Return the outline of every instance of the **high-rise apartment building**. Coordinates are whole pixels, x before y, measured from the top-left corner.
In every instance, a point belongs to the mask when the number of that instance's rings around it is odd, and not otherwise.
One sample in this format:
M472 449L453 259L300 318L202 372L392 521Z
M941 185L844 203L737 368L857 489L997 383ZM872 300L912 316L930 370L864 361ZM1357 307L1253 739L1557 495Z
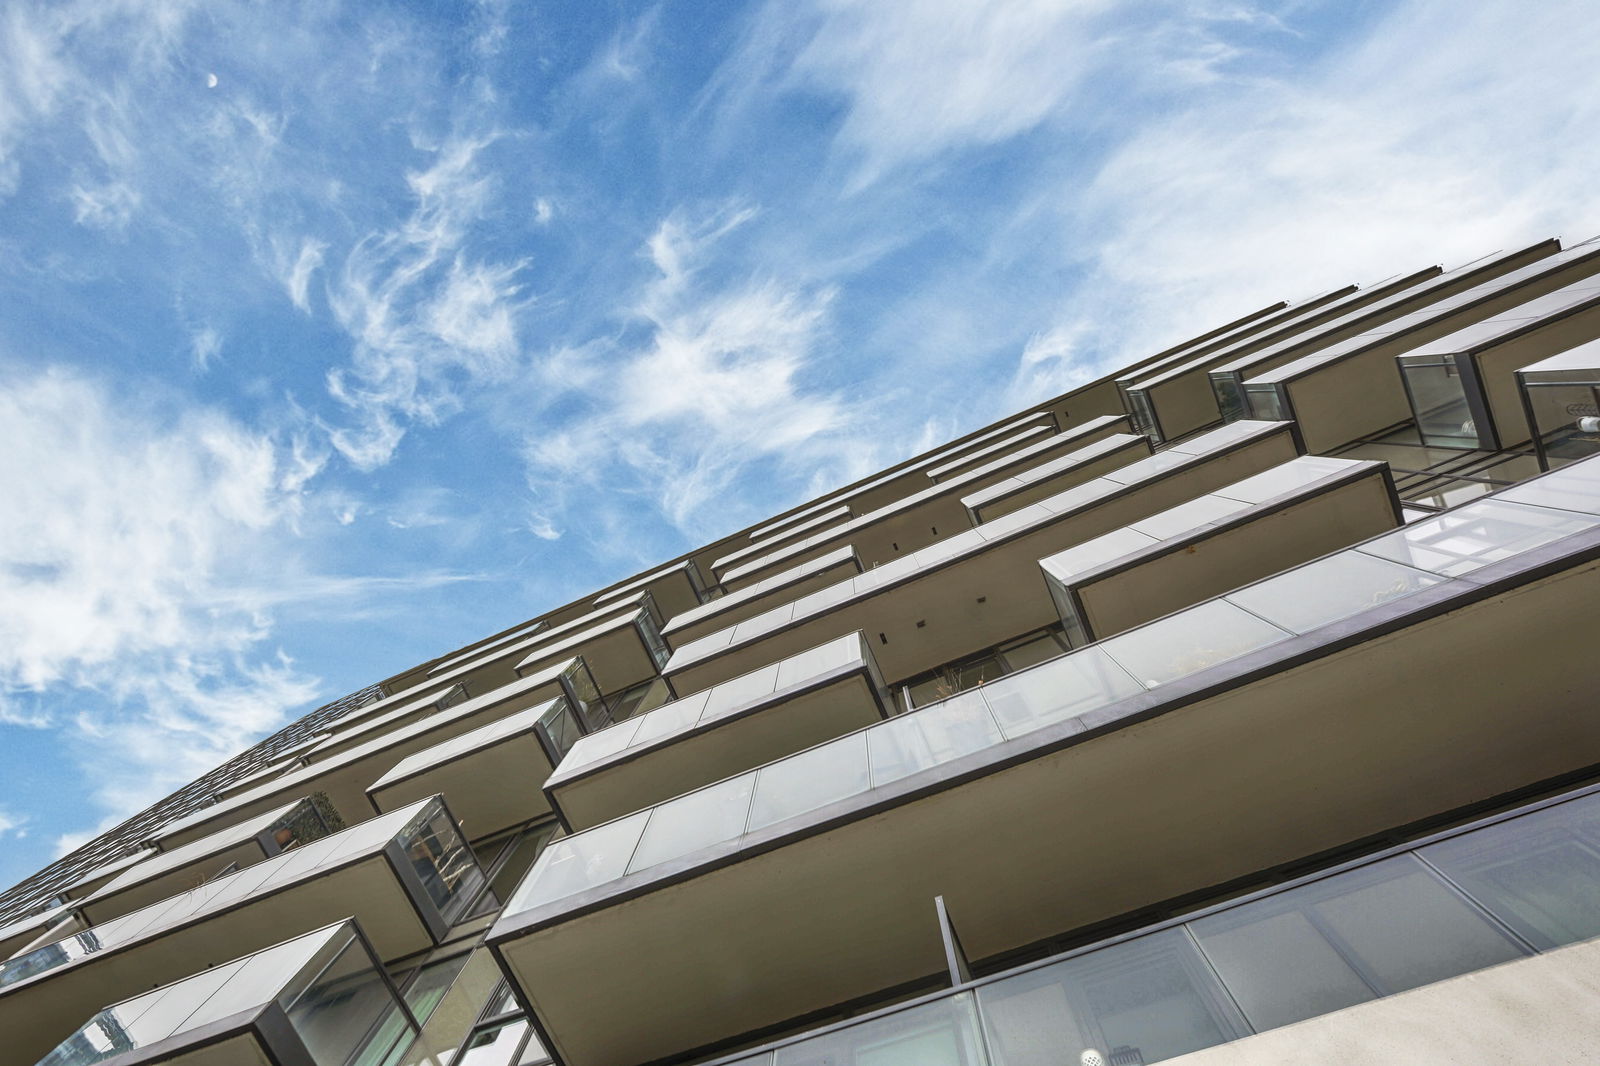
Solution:
M1600 617L1600 243L1546 242L1266 307L949 444L328 705L0 897L0 1060L9 1065L596 1066L1088 1066L1600 1061L1600 791L1600 720L1593 671Z

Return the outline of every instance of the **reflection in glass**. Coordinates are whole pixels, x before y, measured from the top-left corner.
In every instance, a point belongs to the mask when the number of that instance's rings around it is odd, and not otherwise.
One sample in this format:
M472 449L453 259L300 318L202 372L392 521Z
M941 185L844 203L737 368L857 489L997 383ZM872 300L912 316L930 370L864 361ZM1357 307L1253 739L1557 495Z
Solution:
M1080 1063L1082 1054L1093 1049L1107 1062L1152 1063L1237 1038L1246 1032L1222 991L1182 930L1174 928L1010 977L978 988L978 1000L994 1066L1057 1066Z
M528 1022L520 1017L494 1027L474 1033L465 1046L460 1057L455 1060L452 1066L515 1066L517 1053L529 1029Z
M1441 583L1442 578L1355 551L1346 551L1300 566L1229 594L1224 599L1294 633L1303 633Z
M1545 466L1553 468L1600 453L1600 348L1592 342L1524 368L1516 373L1537 450Z
M440 914L447 923L454 921L484 886L484 876L474 855L441 805L436 802L430 804L395 837L395 844L405 857Z
M1514 930L1543 951L1600 935L1600 796L1590 795L1426 846L1418 853Z
M1490 498L1431 517L1417 520L1398 530L1362 544L1358 551L1446 576L1458 576L1599 525L1600 517L1523 505L1506 504Z
M1471 449L1480 447L1480 432L1469 404L1466 385L1461 369L1452 355L1399 356L1397 363L1423 444L1435 447ZM1492 441L1481 446L1492 448Z
M376 1066L385 1062L396 1049L416 1035L411 1023L394 999L389 984L360 941L352 936L331 963L302 989L291 989L280 996L278 1002L318 1066Z
M1400 855L1197 920L1190 927L1228 988L1258 1031L1279 1026L1516 958L1526 953L1411 855Z
M1099 646L1148 688L1180 678L1286 638L1290 634L1221 599L1206 602L1102 642Z
M772 1060L773 1066L957 1066L976 1066L984 1062L971 993L963 993L779 1048Z

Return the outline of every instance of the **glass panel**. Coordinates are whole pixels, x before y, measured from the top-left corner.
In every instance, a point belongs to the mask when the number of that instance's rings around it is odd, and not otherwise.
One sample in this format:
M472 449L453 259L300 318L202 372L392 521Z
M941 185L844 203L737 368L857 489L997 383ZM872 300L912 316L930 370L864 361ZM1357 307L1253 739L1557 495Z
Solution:
M963 993L776 1049L772 1066L981 1066L988 1061L982 1050L972 993Z
M1420 435L1425 444L1435 447L1475 448L1479 446L1479 433L1468 404L1465 383L1455 359L1448 356L1416 356L1397 360Z
M467 1041L460 1056L451 1066L513 1066L524 1035L528 1033L529 1027L525 1019L518 1018L474 1033Z
M1247 403L1250 409L1250 418L1267 421L1291 421L1279 392L1272 385L1255 386L1247 383L1244 387Z
M782 689L801 683L833 670L859 663L863 658L860 638L855 632L829 643L789 657L778 664L776 687Z
M296 804L290 811L263 830L263 838L270 843L265 853L271 855L329 835L330 829L311 801L303 800Z
M1522 389L1533 419L1532 428L1548 463L1553 467L1591 456L1600 451L1600 371L1590 369L1586 374L1558 373L1549 381L1537 381L1534 374L1527 374Z
M1182 677L1286 638L1288 633L1223 600L1206 602L1150 624L1109 639L1098 645L1149 688Z
M622 875L643 831L649 812L645 810L572 836L556 840L544 851L528 876L519 886L507 908L512 913L527 910L613 880Z
M1224 1042L1243 1034L1243 1029L1216 982L1182 930L1168 930L1010 977L977 989L978 1003L994 1066L1076 1066L1080 1063L1152 1063Z
M915 773L1001 742L1005 738L991 717L981 693L969 693L891 720L867 730L871 779L874 787L884 785Z
M452 957L431 962L423 966L407 987L403 997L419 1024L425 1024L435 1008L443 998L470 957L470 952L463 952Z
M610 720L598 687L584 660L580 656L563 674L567 696L574 702L574 709L582 718L589 730L603 728Z
M638 716L640 720L638 731L633 737L632 746L643 745L666 736L688 730L698 722L710 697L710 691L703 691L685 698L666 703Z
M1456 576L1547 544L1600 524L1600 517L1501 502L1497 499L1485 499L1437 516L1418 519L1405 527L1361 545L1358 551L1443 575Z
M394 839L400 850L407 858L442 917L450 921L475 897L484 884L484 876L473 853L462 838L444 809L436 803L432 803Z
M556 823L550 822L523 830L502 854L499 863L490 876L490 890L489 897L496 901L495 906L508 898L559 829Z
M388 984L361 943L353 939L305 991L288 1002L280 1002L294 1031L299 1035L317 1066L371 1065L383 1061L400 1036L415 1034L396 1001Z
M563 696L555 700L538 716L538 721L555 750L555 757L557 762L568 753L583 734L583 729L568 703Z
M1197 920L1190 927L1238 1003L1259 1030L1326 1013L1380 995L1388 995L1520 957L1525 952L1412 856L1406 853Z
M1600 460L1573 463L1536 479L1500 492L1499 498L1508 501L1582 512L1589 514L1600 514Z
M657 621L653 614L647 611L639 616L636 626L657 670L664 668L671 655L671 651L661 632Z
M590 765L608 758L628 747L644 719L638 717L584 736L576 743L563 761L563 767L568 770Z
M1084 648L1034 668L1011 675L984 689L984 695L995 718L1008 738L1014 738L1055 722L1063 721L1143 691L1142 686L1098 646Z
M1297 568L1228 594L1225 599L1293 632L1303 633L1441 583L1442 578L1354 551L1345 551Z
M753 831L867 790L869 786L866 735L856 733L766 766L758 771L747 831Z
M1540 949L1546 950L1600 935L1600 796L1590 795L1483 828L1421 849L1419 854L1450 877L1472 897Z
M742 834L755 780L755 773L746 773L698 790L657 805L653 810L641 840L628 867L630 873L721 842L735 839Z
M1091 539L1040 561L1041 566L1047 574L1064 583L1071 583L1075 577L1108 563L1147 549L1159 542L1156 535L1129 528L1123 528ZM1230 508L1241 509L1243 504L1231 503Z
M1222 493L1230 490L1226 489L1214 495L1204 495L1140 521L1132 523L1126 528L1157 540L1164 540L1190 533L1201 527L1216 523L1248 509L1250 500L1226 498ZM1305 481L1304 477L1294 479L1297 483ZM1241 483L1239 488L1244 489L1248 483Z

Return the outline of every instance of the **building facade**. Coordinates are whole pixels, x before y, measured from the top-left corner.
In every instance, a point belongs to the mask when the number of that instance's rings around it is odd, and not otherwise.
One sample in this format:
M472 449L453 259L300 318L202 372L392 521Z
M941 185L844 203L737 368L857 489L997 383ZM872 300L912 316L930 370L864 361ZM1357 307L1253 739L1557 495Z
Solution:
M1600 624L1600 243L1552 240L1266 307L847 487L327 705L0 896L0 1062L11 1065L431 1066L1094 1066L1600 1060L1600 723L1590 665Z

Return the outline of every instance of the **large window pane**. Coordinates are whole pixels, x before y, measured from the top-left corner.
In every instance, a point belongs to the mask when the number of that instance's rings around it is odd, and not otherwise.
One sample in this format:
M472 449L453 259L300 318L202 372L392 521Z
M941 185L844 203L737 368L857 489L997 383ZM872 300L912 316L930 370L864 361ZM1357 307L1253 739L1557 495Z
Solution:
M1099 646L1147 687L1154 687L1287 638L1290 634L1220 599L1204 603L1102 642Z
M985 1066L987 1060L982 1051L971 993L965 993L886 1016L776 1049L772 1066Z
M344 1066L353 1060L359 1048L363 1066L382 1061L400 1039L412 1036L410 1024L398 1007L389 986L360 942L353 940L304 992L282 1005L292 1028L301 1038L317 1066Z
M844 798L866 791L869 786L866 736L856 733L766 766L759 770L747 829L753 831Z
M466 905L477 896L484 883L484 877L474 855L442 808L432 804L396 837L396 844L405 856L441 915L447 920L453 920Z
M1225 599L1290 631L1300 634L1442 582L1439 577L1354 551L1346 551L1285 572L1229 594Z
M1545 950L1600 935L1600 796L1587 796L1471 832L1421 849L1420 854L1460 885L1467 893L1536 946Z
M1368 998L1391 994L1519 957L1524 951L1410 855L1400 855L1192 922L1191 928L1234 997L1257 1029L1266 1029L1333 1011Z
M1091 1049L1107 1062L1152 1063L1231 1040L1245 1032L1224 994L1182 930L1167 930L982 986L976 994L994 1066L1076 1066Z

